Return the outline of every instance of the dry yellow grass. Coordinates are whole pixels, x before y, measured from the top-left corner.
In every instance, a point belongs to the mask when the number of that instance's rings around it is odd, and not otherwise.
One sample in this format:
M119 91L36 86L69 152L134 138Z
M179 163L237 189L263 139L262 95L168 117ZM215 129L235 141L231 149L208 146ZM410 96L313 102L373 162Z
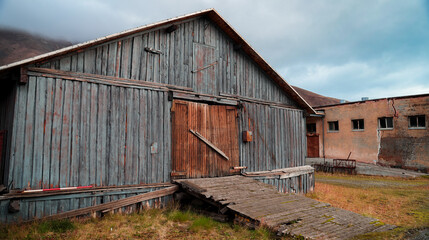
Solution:
M0 239L75 239L79 240L94 239L195 239L273 239L274 237L273 233L264 228L252 230L240 226L217 222L209 218L191 211L186 211L178 210L176 206L162 209L148 209L141 212L128 215L122 214L118 214L108 215L100 219L67 220L59 221L37 222L29 224L15 224L7 226L4 225L0 227Z
M401 227L391 233L393 235L386 235L380 239L387 239L392 238L401 239L409 229L429 228L429 178L408 179L385 177L352 176L348 175L337 175L317 173L315 191L306 196L325 202L330 203L332 206L348 210L371 217L378 219L384 223L391 224Z

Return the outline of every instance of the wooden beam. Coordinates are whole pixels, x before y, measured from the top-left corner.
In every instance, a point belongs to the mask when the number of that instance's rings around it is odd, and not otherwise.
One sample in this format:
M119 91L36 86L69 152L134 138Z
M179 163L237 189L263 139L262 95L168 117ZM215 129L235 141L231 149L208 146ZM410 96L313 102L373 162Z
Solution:
M28 83L28 79L27 68L23 67L20 67L20 74L19 81L18 83L22 85L23 85Z
M289 178L302 175L305 174L314 173L314 168L310 166L302 166L298 167L295 167L279 169L276 169L268 171L249 172L241 173L245 176L249 177L266 178L275 178L280 179Z
M147 184L129 185L115 186L95 187L88 189L79 189L63 191L49 191L45 192L25 193L13 192L0 196L0 200L14 199L29 198L43 197L59 195L75 194L92 192L115 191L135 189L153 188L166 187L170 187L175 185L168 183L155 183L153 184Z
M224 98L221 97L207 96L202 95L193 93L189 93L173 92L172 95L172 99L179 99L191 101L202 102L207 102L225 105L237 106L239 104L238 101Z
M217 64L219 62L217 61L214 62L206 66L200 68L196 70L193 70L190 72L195 73L201 71Z
M150 82L146 81L123 78L94 74L66 71L44 68L36 68L32 67L28 69L28 74L30 75L46 77L57 77L59 76L64 79L74 80L79 81L110 84L127 86L136 86L154 88L169 90L193 91L193 89L191 88L173 85L160 83Z
M89 214L96 212L107 210L112 210L127 206L148 200L165 196L170 195L177 191L180 188L177 186L173 186L164 189L142 194L122 199L102 204L74 210L69 211L42 218L44 220L52 220L68 218L76 217Z
M277 102L264 100L260 99L237 95L225 93L220 92L219 95L225 97L236 99L243 101L260 104L266 105L274 107L286 108L293 109L300 109L294 106L285 104L281 102Z
M207 139L199 133L191 129L188 130L195 135L198 138L205 143L219 154L227 160L229 160L229 157L222 151L218 148L212 143Z

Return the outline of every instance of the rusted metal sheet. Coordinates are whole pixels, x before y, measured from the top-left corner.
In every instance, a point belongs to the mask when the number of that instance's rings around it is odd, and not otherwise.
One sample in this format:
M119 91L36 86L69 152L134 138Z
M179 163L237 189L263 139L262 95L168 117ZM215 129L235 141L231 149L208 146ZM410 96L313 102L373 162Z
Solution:
M190 102L179 100L174 100L173 113L173 169L172 176L178 176L177 172L183 172L187 174L182 177L192 178L197 177L210 177L230 175L233 167L238 165L239 161L238 148L238 131L236 115L238 110L234 107L219 105L209 105L201 103ZM200 134L228 157L228 160L217 151L205 143L199 138L190 132L191 130Z

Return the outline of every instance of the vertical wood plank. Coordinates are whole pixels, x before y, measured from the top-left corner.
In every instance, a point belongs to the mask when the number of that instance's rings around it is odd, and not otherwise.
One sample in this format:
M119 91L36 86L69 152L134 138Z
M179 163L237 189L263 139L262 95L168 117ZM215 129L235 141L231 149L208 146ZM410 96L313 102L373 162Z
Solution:
M131 74L132 60L131 61L133 50L133 38L127 38L123 40L121 52L121 61L120 74L119 76L123 78L130 78Z
M119 87L119 104L120 108L119 109L119 120L118 124L119 132L118 130L119 135L118 144L117 148L118 148L117 162L118 170L118 184L124 184L125 180L125 173L126 151L126 139L127 135L126 128L126 123L127 115L126 108L127 110L126 102L127 98L126 93L126 89L121 87L120 89Z
M89 133L89 129L90 123L89 124L90 108L90 94L91 96L90 87L90 83L82 82L81 89L81 101L80 130L79 165L79 169L78 173L79 177L79 185L83 186L87 186L89 183L89 136L88 138Z
M53 117L54 95L54 88L53 88L55 79L50 78L46 78L46 107L44 119L44 125L43 132L44 130L43 159L43 170L42 174L43 188L50 188L50 182L51 184L50 177L51 157L52 131Z
M160 54L152 54L153 56L153 82L160 82ZM153 48L156 49L160 49L160 35L159 30L158 30L154 32L153 39Z
M140 35L138 35L133 38L132 56L131 65L131 79L139 79L140 72L141 54L142 48L142 36Z
M73 81L63 81L64 95L64 99L62 121L61 143L60 160L60 171L59 173L60 187L66 187L69 185L70 169L70 156L71 140L70 136L71 134L70 129L71 109L73 103L72 99L73 87Z
M97 134L97 155L96 153L97 158L96 162L97 174L96 184L99 186L104 186L106 183L106 178L107 174L105 166L109 159L106 157L107 149L107 130L108 126L107 121L108 108L110 111L110 103L107 96L108 93L106 85L99 85L98 105Z
M59 61L60 61L60 70L66 71L70 71L71 69L71 56L64 56L66 57L62 57Z
M175 33L176 35L175 31L169 34L169 35L168 62L168 84L174 84L175 82L175 55L176 57L175 48L175 40L176 38Z
M98 171L97 166L97 133L98 113L97 115L99 105L98 84L91 84L90 102L89 122L88 126L89 142L89 180L88 184L92 185L97 183L97 177Z
M70 186L79 186L79 177L80 153L81 130L81 125L86 123L81 122L81 116L82 108L81 104L82 94L82 83L77 81L73 83L73 102L72 113L71 139L71 152L70 154L71 158L70 181Z
M149 81L147 80L148 68L147 64L148 60L148 55L149 53L144 50L148 43L148 34L146 33L142 35L142 43L141 56L140 71L140 75L139 79L143 80L144 81Z
M93 74L97 73L96 72L96 57L97 55L96 50L97 49L93 48L85 51L84 58L84 63L83 72Z
M62 115L63 109L62 107L64 99L63 94L64 96L64 85L62 79L55 79L54 82L54 105L53 110L52 133L51 158L50 175L50 187L58 187L60 183L60 175L59 168L61 148L62 124Z
M131 127L132 141L131 146L132 144L131 169L130 173L131 175L131 181L129 181L133 184L138 184L139 182L138 174L139 168L139 157L138 159L139 153L139 125L140 121L139 102L139 89L132 89L133 93L132 94L133 107L132 112L132 122Z
M125 131L125 145L124 162L125 184L132 184L133 180L133 163L136 159L133 159L133 141L134 129L133 124L134 126L133 115L135 102L134 95L134 89L126 89L126 111L125 116L126 114Z
M107 68L106 75L109 76L115 76L116 67L117 43L115 42L108 44L108 55Z
M139 129L139 155L138 153L139 169L138 173L139 179L139 183L147 183L147 157L148 147L147 138L148 140L147 133L147 90L139 90L139 98L140 96L139 104L140 102L139 109L140 114Z
M172 162L172 157L171 153L172 149L172 144L171 137L172 139L171 126L172 123L170 111L171 105L171 101L168 101L168 94L165 93L163 94L165 107L164 110L164 118L163 122L164 128L164 133L165 153L163 158L164 168L164 175L163 182L169 182L170 180L170 176L169 174L172 169L171 160Z
M24 146L23 142L25 134L25 119L27 104L27 93L29 84L17 86L17 102L15 110L14 121L14 135L12 135L12 143L13 145L11 149L11 163L9 167L10 174L9 178L9 182L12 182L12 186L16 188L23 188L22 176L22 171L24 155Z
M118 165L117 163L118 159L118 155L119 125L118 127L119 119L119 87L111 86L111 95L110 100L111 104L110 127L110 141L109 145L110 153L108 154L109 160L108 171L108 185L118 185Z
M32 143L34 146L33 156L32 157L33 167L31 184L33 188L43 188L43 150L44 142L43 144L44 134L45 116L46 94L46 78L39 78L36 83L35 107L34 116L34 139Z
M32 172L33 166L34 134L34 118L36 86L36 77L30 75L29 79L28 86L27 108L25 118L25 136L24 140L25 144L24 151L24 164L22 167L22 183L27 185L27 187L33 188L37 186L32 186L32 177L30 173ZM29 174L23 174L27 172Z

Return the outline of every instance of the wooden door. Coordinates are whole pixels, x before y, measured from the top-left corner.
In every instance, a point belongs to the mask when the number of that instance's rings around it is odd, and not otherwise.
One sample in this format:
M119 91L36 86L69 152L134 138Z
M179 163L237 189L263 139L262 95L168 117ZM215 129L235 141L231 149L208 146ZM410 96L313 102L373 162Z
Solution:
M187 178L214 177L230 175L235 172L230 169L235 166L239 166L238 130L237 121L237 108L232 106L216 105L212 105L178 100L174 100L172 111L173 133L173 155L172 178Z
M307 134L307 156L310 157L319 157L319 135L317 134Z

